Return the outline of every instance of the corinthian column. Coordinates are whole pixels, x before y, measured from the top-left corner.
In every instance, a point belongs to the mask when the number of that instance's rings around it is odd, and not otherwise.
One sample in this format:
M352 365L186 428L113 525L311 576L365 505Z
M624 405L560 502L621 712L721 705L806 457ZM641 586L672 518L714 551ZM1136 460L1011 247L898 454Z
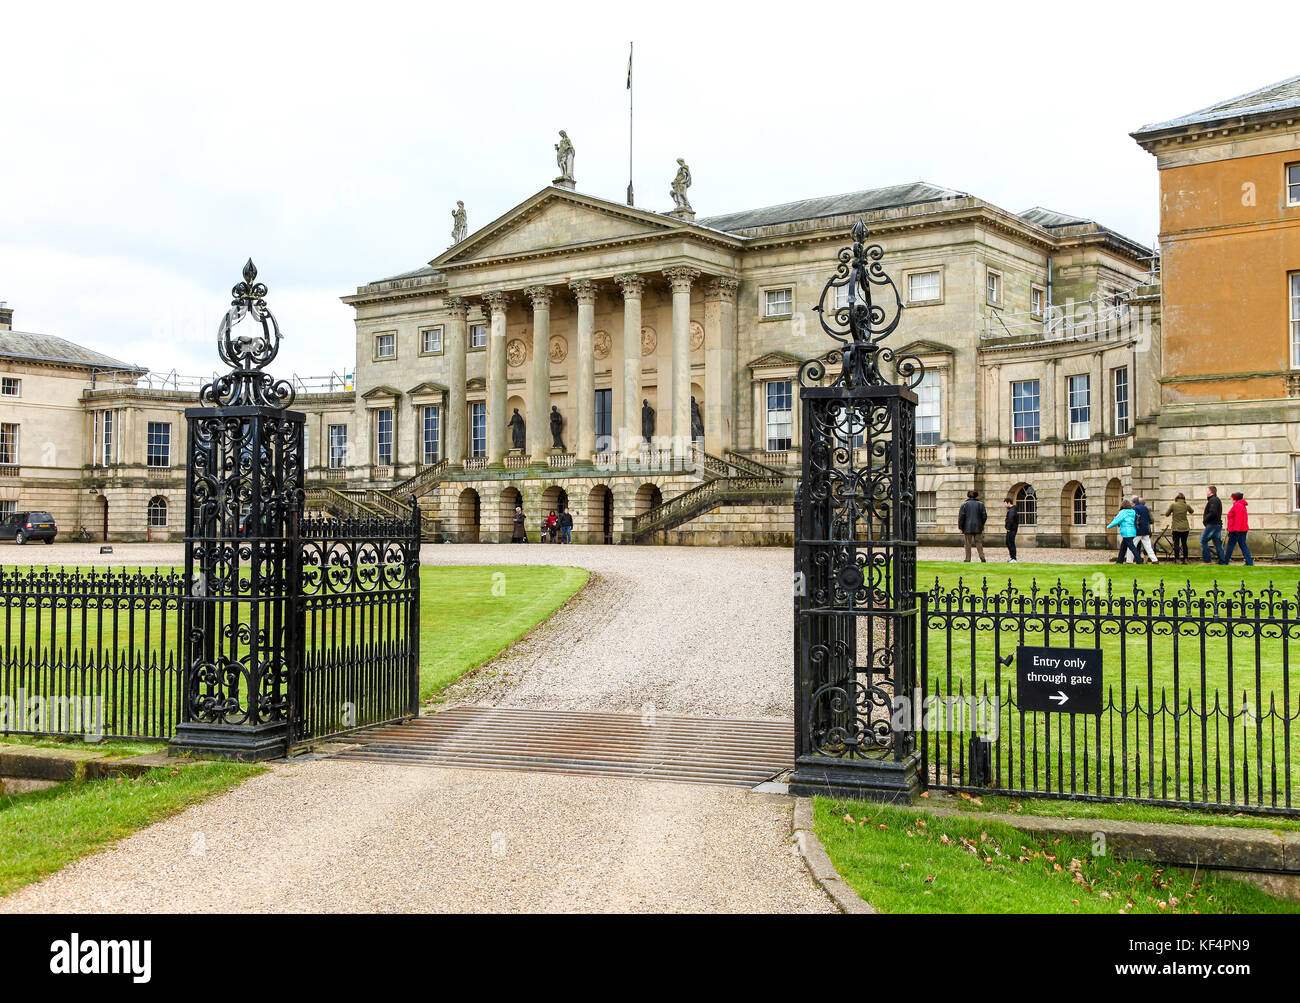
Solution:
M594 309L597 292L597 282L584 279L570 282L569 286L578 303L577 329L578 343L578 360L576 385L577 403L577 427L575 450L577 462L590 462L593 456L595 432L594 417Z
M690 410L690 323L691 287L700 274L698 270L687 268L673 268L663 271L672 289L672 331L671 404L673 449L676 456L690 454L691 433Z
M641 356L642 300L645 280L634 272L616 276L624 298L623 343L624 372L623 377L623 448L626 453L635 453L641 441L640 412L641 408L640 376L641 372Z
M705 449L716 456L734 445L735 395L736 337L737 333L735 302L739 281L729 277L717 277L705 283L705 369L704 400Z
M448 297L445 303L451 314L447 327L446 352L448 356L448 388L446 424L446 455L450 464L462 464L465 458L467 441L466 428L467 416L466 393L466 355L468 302L462 297Z
M533 461L539 461L548 451L547 441L549 425L550 375L549 366L550 310L552 291L546 285L530 286L526 292L531 301L533 312L533 354L530 384L530 412L527 423L528 449Z
M487 388L488 395L486 416L487 426L488 464L499 465L503 462L506 450L506 393L507 387L506 336L506 313L509 297L508 293L498 291L486 294L483 299L490 310L489 354Z

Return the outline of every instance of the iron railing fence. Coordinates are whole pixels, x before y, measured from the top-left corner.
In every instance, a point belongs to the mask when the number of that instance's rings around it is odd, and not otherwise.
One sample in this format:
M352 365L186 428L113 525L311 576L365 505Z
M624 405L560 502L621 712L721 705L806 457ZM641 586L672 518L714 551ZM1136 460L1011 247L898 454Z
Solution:
M420 515L416 504L409 518L303 519L300 529L301 546L299 616L304 649L301 673L294 680L292 742L301 743L419 714L419 681L420 584L419 575Z
M137 570L0 568L0 629L4 643L0 658L0 734L97 735L129 739L166 740L172 735L179 713L181 694L181 638L176 615L184 589L184 575L177 569Z
M1275 588L1167 587L1117 589L1109 580L1096 592L1085 582L1074 592L1062 585L971 589L963 583L921 592L920 712L924 717L922 775L928 784L953 790L1300 814L1300 706L1293 649L1300 640L1300 589L1285 593ZM1103 696L1100 715L1024 711L1013 656L1021 646L1100 649L1103 661Z
M170 741L180 720L184 695L181 607L186 591L186 575L180 567L151 570L37 568L0 568L0 735L89 736L149 741ZM419 714L419 506L407 518L302 519L292 578L286 585L286 614L298 621L292 632L301 653L292 655L291 743L300 743ZM209 627L228 645L245 652L252 637L234 636L222 604ZM250 584L247 567L232 588L242 594ZM284 626L267 623L265 630L278 634Z

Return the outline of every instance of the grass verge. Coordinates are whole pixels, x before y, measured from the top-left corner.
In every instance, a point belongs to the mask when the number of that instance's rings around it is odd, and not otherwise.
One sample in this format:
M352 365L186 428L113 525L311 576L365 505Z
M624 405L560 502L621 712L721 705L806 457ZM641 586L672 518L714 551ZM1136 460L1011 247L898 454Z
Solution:
M589 572L575 567L486 566L424 567L422 571L420 701L428 701L452 683L504 651L552 615L588 582Z
M1000 795L981 795L977 797L962 794L953 798L952 803L957 809L975 814L986 813L1062 818L1091 819L1244 828L1283 833L1300 831L1300 818L1200 811L1132 803L1087 802L1051 799L1012 798Z
M1145 862L1093 856L1087 843L1023 833L1007 825L976 817L938 818L896 807L814 798L814 827L839 875L863 898L882 913L998 913L1021 914L1102 913L1300 913L1300 905L1281 901L1252 886L1214 872L1183 870Z
M208 762L153 770L138 778L89 781L64 784L43 791L0 797L0 897L54 872L73 861L121 839L153 823L233 787L247 778L265 771L265 767L221 762Z

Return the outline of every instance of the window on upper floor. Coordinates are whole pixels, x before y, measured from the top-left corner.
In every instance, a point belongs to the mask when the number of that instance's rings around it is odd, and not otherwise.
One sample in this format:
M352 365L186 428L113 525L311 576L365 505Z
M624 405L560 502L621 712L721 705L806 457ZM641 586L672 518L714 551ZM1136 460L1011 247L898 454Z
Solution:
M443 352L443 327L428 328L421 331L421 354L435 354Z
M21 396L21 379L16 377L6 377L0 378L0 396L9 397L17 397Z
M20 426L16 423L0 423L0 466L17 466L19 462L19 436Z
M784 287L776 289L769 289L764 291L764 318L791 316L793 310L793 287Z
M342 469L346 466L348 443L347 426L343 424L330 424L328 428L328 468L333 469Z
M393 410L389 408L383 408L375 410L375 466L391 466L393 461L393 443L394 439L393 420Z
M1011 382L1012 408L1012 442L1017 443L1038 443L1040 436L1040 382L1036 380Z
M937 301L941 298L941 275L938 270L910 273L907 278L908 286L908 303L917 303Z
M148 467L165 468L170 466L170 437L171 427L170 423L149 422L147 426L146 457Z
M437 463L439 458L441 435L441 408L437 405L428 405L423 408L421 440L421 461L425 466Z
M396 335L390 332L376 335L375 342L375 359L380 360L393 359L397 357L396 342Z
M469 348L474 349L485 348L487 344L487 339L488 325L484 323L478 323L469 325Z
M1031 287L1031 315L1035 317L1039 317L1043 314L1044 294L1044 290L1037 287Z
M1291 359L1291 368L1295 369L1300 368L1300 272L1292 272L1289 276L1289 307L1290 329Z
M1090 374L1081 374L1067 377L1068 431L1069 439L1074 440L1088 439L1091 435L1091 395Z
M1119 367L1112 370L1113 412L1113 434L1118 436L1127 435L1131 426L1129 372L1127 367Z
M916 388L918 399L916 410L916 441L918 446L934 446L939 444L941 436L942 408L940 374L932 371L924 372L921 382Z
M108 466L116 462L118 457L117 443L118 415L117 410L107 410L96 413L95 418L94 464L98 466Z
M486 456L486 402L474 402L469 405L470 411L470 456L475 457Z
M1286 170L1287 204L1291 206L1300 205L1300 163L1288 165Z
M989 269L986 273L986 297L988 304L996 306L1001 306L1002 302L1002 277L999 272Z
M786 451L792 449L793 425L793 401L792 380L771 380L765 386L766 448L771 451Z

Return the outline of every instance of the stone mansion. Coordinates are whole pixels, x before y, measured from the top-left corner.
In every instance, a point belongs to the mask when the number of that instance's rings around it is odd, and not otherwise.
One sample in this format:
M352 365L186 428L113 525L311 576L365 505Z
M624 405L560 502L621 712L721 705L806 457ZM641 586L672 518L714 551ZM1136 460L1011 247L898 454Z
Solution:
M956 509L970 486L995 502L1010 494L1021 508L1024 540L1050 546L1104 544L1106 523L1121 494L1156 489L1160 298L1149 249L1095 222L1042 209L1013 213L963 192L914 183L697 219L689 207L658 213L579 193L562 178L413 271L368 283L344 298L356 311L356 361L350 381L301 387L295 407L307 413L309 504L338 515L392 512L418 497L430 536L454 540L507 541L515 505L523 505L532 540L546 511L564 506L573 513L576 542L781 543L792 539L791 497L801 453L796 371L802 361L831 347L812 312L855 220L865 220L908 307L894 339L926 363L918 411L920 535L934 542L954 538ZM197 387L156 384L137 368L66 345L64 359L39 358L31 336L0 331L0 369L16 380L59 379L58 410L48 394L0 397L0 503L52 510L62 527L112 539L180 537L183 507L184 410ZM53 465L40 452L46 441L64 442Z

